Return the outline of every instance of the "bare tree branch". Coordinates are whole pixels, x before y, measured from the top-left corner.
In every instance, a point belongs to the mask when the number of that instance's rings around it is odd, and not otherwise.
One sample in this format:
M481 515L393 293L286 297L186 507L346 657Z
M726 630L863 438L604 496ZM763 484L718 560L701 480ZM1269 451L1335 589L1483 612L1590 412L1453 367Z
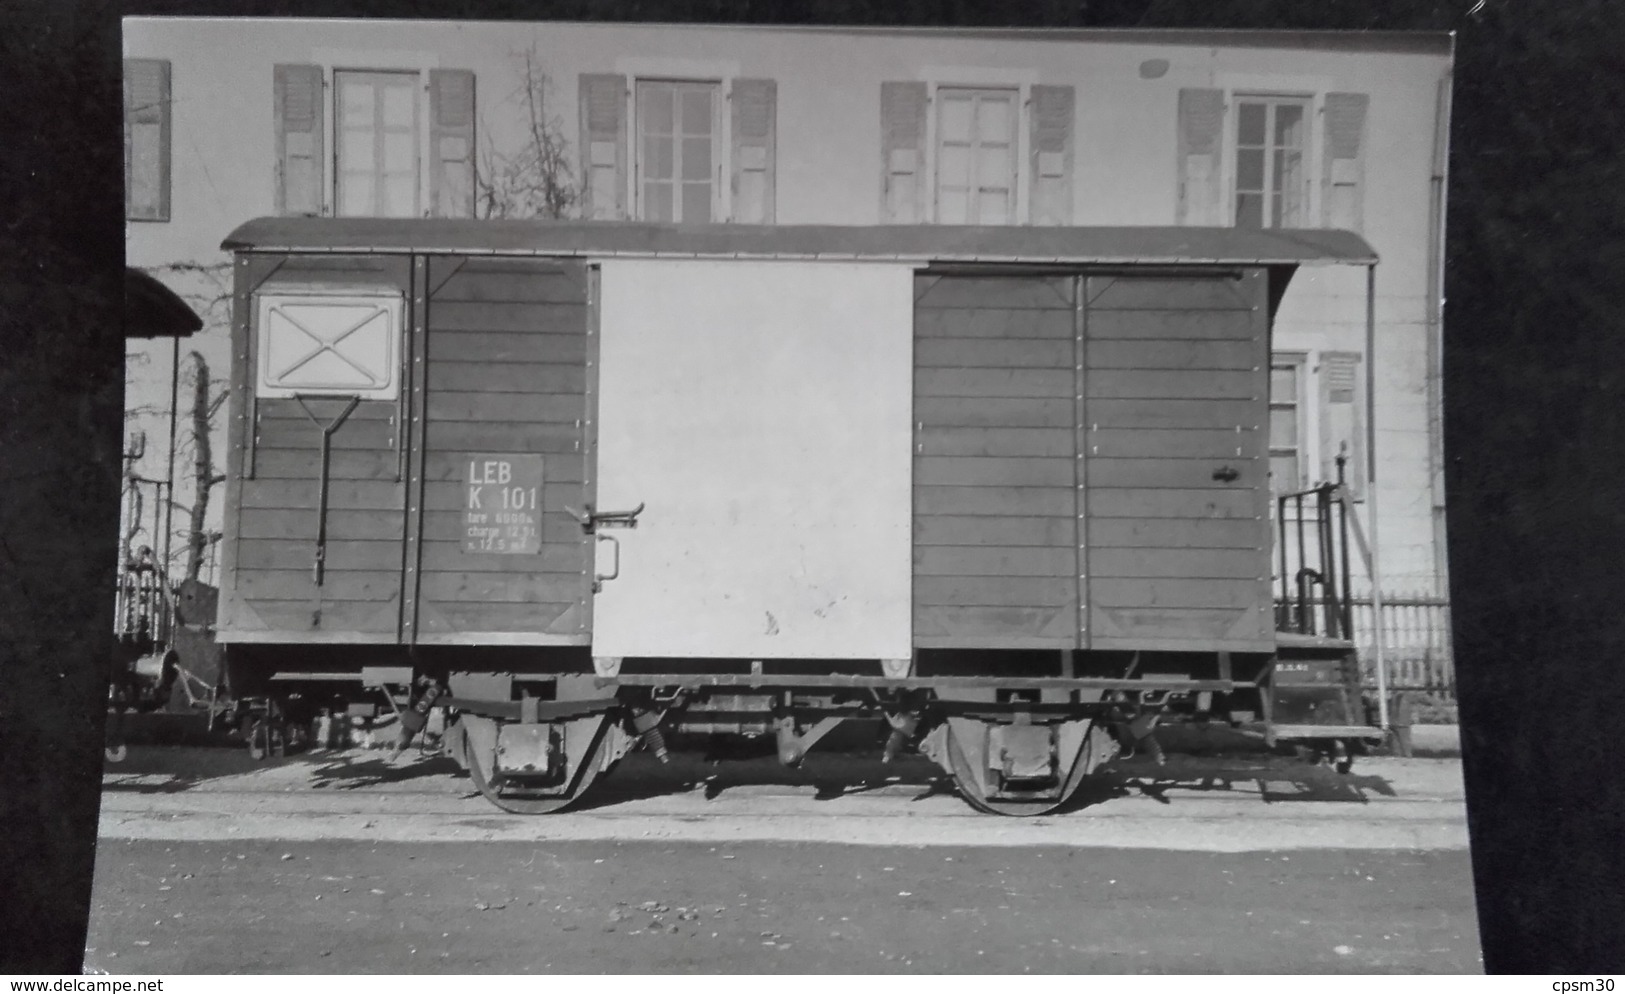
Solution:
M508 151L498 150L487 126L480 129L487 137L483 168L477 168L475 177L478 213L485 218L536 218L559 219L569 217L579 200L561 117L548 113L551 78L539 69L534 47L515 57L521 64L517 94L522 97L525 119L525 138L521 147Z
M212 460L211 430L213 418L225 397L226 391L211 397L211 381L208 364L199 352L191 351L190 356L194 363L194 391L192 409L193 478L195 489L195 499L189 511L186 576L190 580L198 580L208 547L206 524L211 488L224 480L224 476L215 472Z

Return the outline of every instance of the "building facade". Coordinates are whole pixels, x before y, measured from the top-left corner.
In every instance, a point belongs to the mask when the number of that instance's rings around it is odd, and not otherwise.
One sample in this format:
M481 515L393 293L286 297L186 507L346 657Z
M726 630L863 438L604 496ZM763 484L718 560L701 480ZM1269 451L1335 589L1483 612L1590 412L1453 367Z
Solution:
M1361 269L1302 269L1279 309L1273 348L1270 441L1274 489L1286 493L1336 478L1340 454L1362 516L1367 516L1368 418L1373 424L1382 592L1432 611L1407 638L1448 656L1448 626L1439 624L1447 588L1440 414L1440 282L1451 55L1449 36L1273 32L773 28L563 23L331 22L132 18L125 22L127 259L175 288L208 322L193 348L218 378L226 371L230 265L217 246L236 225L259 215L566 217L750 224L1190 225L1352 229L1376 248L1375 355L1366 355L1366 274ZM163 346L132 344L129 369L131 425L153 441L138 469L162 476L172 359ZM182 428L176 500L187 506L193 446ZM183 423L197 360L181 361Z

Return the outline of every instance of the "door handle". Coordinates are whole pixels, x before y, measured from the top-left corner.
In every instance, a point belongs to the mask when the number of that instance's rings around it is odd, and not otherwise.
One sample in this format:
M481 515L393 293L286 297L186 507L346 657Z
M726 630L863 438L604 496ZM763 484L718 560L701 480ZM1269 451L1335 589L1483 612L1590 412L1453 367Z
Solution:
M582 511L566 505L563 509L581 524L585 533L592 534L600 527L616 527L637 528L637 516L647 506L641 502L636 508L626 511L595 511L592 503L586 503Z
M1212 479L1227 483L1233 482L1240 477L1239 471L1231 466L1225 465L1213 472Z
M618 578L620 563L619 541L614 537L606 535L596 535L597 542L609 542L613 546L614 552L613 566L610 572L606 574L595 574L591 590L595 593L601 592L604 582Z

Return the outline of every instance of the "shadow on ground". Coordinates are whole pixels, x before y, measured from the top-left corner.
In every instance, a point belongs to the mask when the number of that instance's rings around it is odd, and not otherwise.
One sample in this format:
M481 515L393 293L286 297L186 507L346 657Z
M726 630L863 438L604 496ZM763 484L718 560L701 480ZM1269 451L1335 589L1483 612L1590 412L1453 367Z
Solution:
M814 788L818 801L883 790L912 790L911 801L958 793L951 778L921 756L905 756L890 764L857 756L813 752L798 769L785 769L771 756L675 756L663 767L646 754L634 754L595 787L574 810L585 810L701 789L709 800L730 791L758 787ZM1059 813L1078 810L1119 798L1144 796L1164 804L1172 803L1172 792L1231 792L1266 803L1299 802L1368 803L1371 795L1398 796L1388 778L1356 772L1341 775L1328 766L1312 764L1293 757L1249 753L1241 756L1169 756L1161 767L1148 758L1134 757L1106 764Z
M327 756L315 755L305 757L305 762L318 764L310 772L310 787L314 789L355 790L401 783L432 777L438 778L450 775L465 776L452 759L444 756L404 756L397 762L389 762L388 753L376 751L362 754L350 752Z
M755 748L748 746L721 751L673 753L665 765L646 752L635 752L601 779L574 810L582 811L701 790L708 801L732 792L760 789L811 789L815 799L824 801L885 790L914 802L957 793L950 777L920 755L906 755L887 765L873 755L813 751L797 769L781 766L770 746ZM1145 754L1114 759L1089 780L1060 813L1080 810L1121 798L1144 797L1169 805L1179 793L1227 793L1268 804L1299 802L1368 803L1372 795L1397 796L1388 779L1355 771L1345 774L1292 757L1260 753L1197 755L1169 753L1161 766ZM307 790L352 791L461 778L464 797L478 794L451 758L414 750L392 763L384 750L303 753L255 762L244 749L132 748L126 762L107 766L103 785L106 792L179 793L216 779L298 766L280 778Z
M303 762L303 757L295 756L258 761L252 758L245 747L239 744L234 747L206 748L187 746L129 745L124 761L104 764L103 790L109 792L150 793L175 793L187 790L212 780L258 772Z
M1356 772L1341 775L1328 765L1310 763L1294 757L1257 754L1235 757L1169 756L1161 766L1148 757L1137 756L1110 762L1079 793L1067 810L1074 810L1122 797L1144 796L1164 804L1172 803L1169 792L1238 792L1257 796L1264 804L1301 801L1353 803L1369 803L1371 793L1392 798L1398 795L1388 778Z
M888 765L875 758L843 753L813 751L797 769L780 765L772 748L755 749L747 747L700 753L673 753L668 764L662 764L646 753L633 753L597 785L574 810L589 810L616 804L701 790L708 801L729 792L754 788L813 788L816 800L829 800L886 789L920 789L922 798L937 793L954 793L951 783L936 766L919 756L905 756Z

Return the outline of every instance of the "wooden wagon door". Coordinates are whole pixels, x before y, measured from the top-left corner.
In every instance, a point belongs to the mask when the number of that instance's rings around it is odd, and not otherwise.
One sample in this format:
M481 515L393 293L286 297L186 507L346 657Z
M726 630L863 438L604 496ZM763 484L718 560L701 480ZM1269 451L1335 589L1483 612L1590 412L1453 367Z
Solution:
M568 509L582 510L591 503L592 436L588 384L589 321L587 268L577 261L439 256L419 260L425 303L422 371L414 380L415 409L422 410L410 473L421 496L421 514L409 523L405 572L410 594L403 626L406 640L424 644L584 645L590 641L592 564L589 536Z
M1254 269L1242 275L1090 276L1085 285L1084 503L1088 519L1086 584L1089 647L1099 649L1270 651L1273 647L1270 581L1267 472L1268 311L1265 272Z
M406 259L356 256L264 256L239 261L234 384L226 492L227 538L223 544L220 628L223 641L395 643L401 618L401 555L407 503L402 436L410 309L410 265ZM322 461L323 434L328 434L326 466Z
M914 643L923 648L1078 648L1080 627L1079 590L1077 432L1081 372L1077 361L1076 276L920 275L915 286Z

